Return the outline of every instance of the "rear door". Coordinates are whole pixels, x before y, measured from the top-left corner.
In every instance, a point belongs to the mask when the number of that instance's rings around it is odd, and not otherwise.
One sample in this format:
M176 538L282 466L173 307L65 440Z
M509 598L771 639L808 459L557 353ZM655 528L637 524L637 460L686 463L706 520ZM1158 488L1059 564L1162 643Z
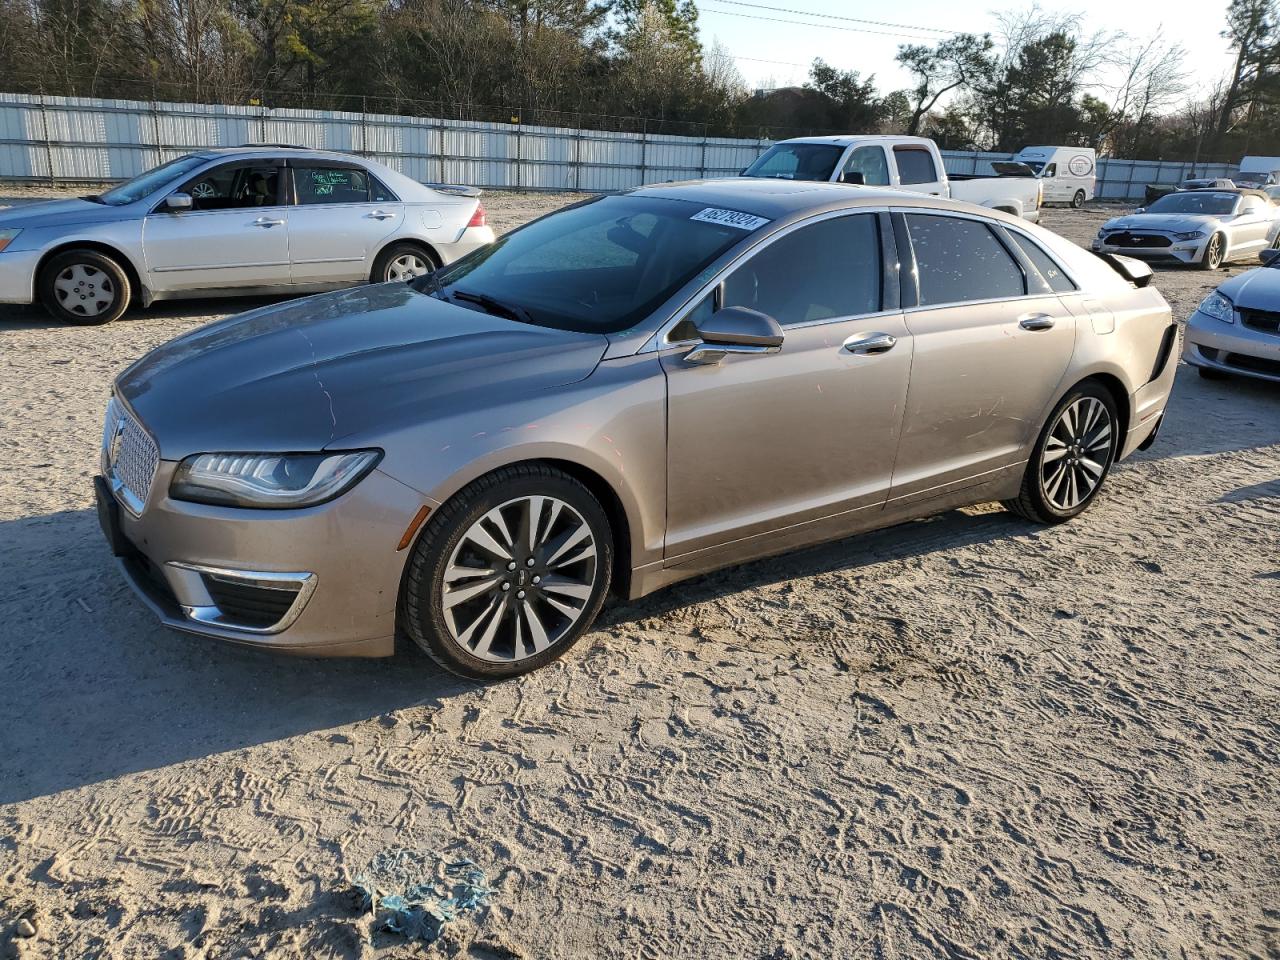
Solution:
M290 162L294 205L291 210L289 234L293 283L298 284L317 284L366 281L370 278L373 260L383 241L400 228L404 218L404 204L371 173L358 164L327 160Z
M1021 462L1066 371L1073 352L1076 320L1005 234L978 217L905 211L895 217L900 249L908 246L915 260L917 291L904 293L905 319L915 342L907 406L890 499L926 499L988 479L994 471Z
M935 196L947 196L947 184L945 174L933 151L922 145L899 144L893 147L893 153L899 184L903 189Z
M261 286L287 285L290 281L288 211L285 205L282 160L231 161L202 171L177 189L192 196L193 206L190 211L172 212L159 205L144 219L143 242L150 289L159 293Z

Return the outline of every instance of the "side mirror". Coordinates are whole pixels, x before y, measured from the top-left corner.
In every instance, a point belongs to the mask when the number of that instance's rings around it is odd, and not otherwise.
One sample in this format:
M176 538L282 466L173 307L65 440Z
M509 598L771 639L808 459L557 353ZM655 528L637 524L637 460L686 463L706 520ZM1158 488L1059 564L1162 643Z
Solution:
M1146 207L1139 207L1133 212L1136 214L1142 214L1146 212Z
M846 184L861 185L865 185L865 177L863 173L858 171L845 171L840 176L840 182Z
M178 212L189 211L193 209L193 199L191 195L183 192L176 192L165 198L163 206L166 210L172 212Z
M1269 266L1275 264L1280 258L1280 249L1273 248L1264 250L1259 254L1259 258L1262 263Z
M713 313L696 327L701 343L684 356L688 362L702 364L717 364L729 354L765 354L779 352L784 339L783 331L777 320L766 314L743 307L726 307Z

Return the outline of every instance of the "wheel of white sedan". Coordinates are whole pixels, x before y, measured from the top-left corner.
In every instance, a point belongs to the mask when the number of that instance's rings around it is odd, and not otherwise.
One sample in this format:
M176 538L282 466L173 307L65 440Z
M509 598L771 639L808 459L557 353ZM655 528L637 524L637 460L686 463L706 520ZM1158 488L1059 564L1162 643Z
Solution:
M390 246L379 254L372 271L371 281L375 283L392 282L405 282L432 272L439 266L434 257L422 247L415 244L400 243Z
M1082 513L1099 493L1111 468L1119 442L1119 423L1114 400L1109 392L1098 383L1085 382L1068 393L1054 409L1040 435L1027 466L1019 496L1004 503L1007 508L1028 520L1049 524L1064 522Z
M609 588L614 545L607 515L593 494L573 477L546 465L531 464L502 469L474 482L444 504L423 529L406 570L400 605L400 623L405 632L440 665L455 673L475 679L503 679L533 670L565 654L594 622Z
M120 264L102 252L90 249L73 249L55 255L42 267L38 280L39 299L51 315L64 322L79 325L101 325L119 318L128 308L131 297L130 280Z

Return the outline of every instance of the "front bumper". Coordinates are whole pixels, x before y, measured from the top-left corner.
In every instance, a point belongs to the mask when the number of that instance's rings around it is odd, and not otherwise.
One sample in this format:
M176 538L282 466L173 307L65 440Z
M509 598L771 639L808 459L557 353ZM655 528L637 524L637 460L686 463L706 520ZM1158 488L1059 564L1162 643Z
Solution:
M116 510L119 536L115 545L119 564L131 586L163 623L175 629L245 645L315 656L387 656L394 652L396 604L406 553L396 546L424 502L420 494L376 469L340 498L312 508L260 511L172 501L166 494L176 463L162 460L143 511L136 518L126 510Z
M34 302L34 280L36 268L40 259L40 250L9 250L0 251L0 303L29 304Z
M1191 265L1198 263L1202 260L1209 238L1199 238L1189 241L1173 241L1169 247L1139 247L1109 244L1096 238L1091 245L1091 250L1096 253L1107 253L1140 259L1148 262Z
M1235 323L1228 324L1205 315L1198 310L1188 319L1185 330L1183 358L1191 365L1280 383L1280 335L1253 329L1242 324L1238 315Z

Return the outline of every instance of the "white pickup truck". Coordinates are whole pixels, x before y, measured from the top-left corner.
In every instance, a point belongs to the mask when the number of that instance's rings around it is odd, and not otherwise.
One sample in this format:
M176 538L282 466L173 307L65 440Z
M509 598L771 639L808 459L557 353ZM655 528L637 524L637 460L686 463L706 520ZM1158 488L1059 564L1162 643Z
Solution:
M775 143L740 175L750 177L839 182L872 186L886 186L956 199L1003 211L1037 223L1043 198L1043 184L1024 163L995 161L996 176L947 176L937 145L927 137L852 135L797 138Z

